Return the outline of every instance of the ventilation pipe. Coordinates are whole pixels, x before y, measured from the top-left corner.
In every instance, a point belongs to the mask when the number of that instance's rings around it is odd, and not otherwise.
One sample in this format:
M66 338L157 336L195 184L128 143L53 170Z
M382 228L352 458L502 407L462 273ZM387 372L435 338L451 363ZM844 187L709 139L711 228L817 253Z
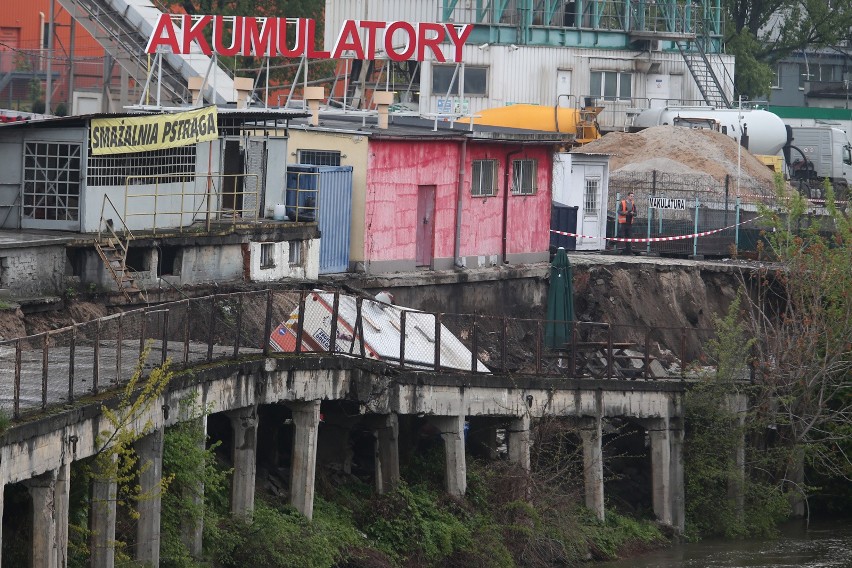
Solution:
M319 111L320 101L324 99L325 96L324 87L305 87L304 92L304 96L308 109L310 112L310 124L313 126L318 126L319 122Z
M389 106L393 103L394 97L394 92L390 91L376 91L374 94L373 99L378 109L378 128L387 130L389 121Z

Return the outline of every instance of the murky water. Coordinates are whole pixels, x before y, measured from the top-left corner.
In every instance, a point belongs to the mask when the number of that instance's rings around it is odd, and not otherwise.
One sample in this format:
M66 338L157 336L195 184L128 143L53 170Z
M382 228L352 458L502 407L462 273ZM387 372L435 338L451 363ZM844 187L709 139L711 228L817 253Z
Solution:
M829 523L813 523L807 528L801 523L792 523L783 527L781 537L772 540L726 541L708 541L674 546L670 549L658 551L627 560L597 564L595 568L797 568L852 568L852 521Z

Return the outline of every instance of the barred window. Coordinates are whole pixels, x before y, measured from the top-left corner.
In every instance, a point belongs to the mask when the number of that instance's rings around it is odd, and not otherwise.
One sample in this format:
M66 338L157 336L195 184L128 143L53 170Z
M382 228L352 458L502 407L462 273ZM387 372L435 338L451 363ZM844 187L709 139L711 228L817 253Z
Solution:
M301 164L317 165L340 166L341 162L341 151L314 150L310 149L308 150L298 150L298 163Z
M29 219L37 219L57 221L75 221L79 219L79 208L81 156L82 145L78 144L49 142L26 142L24 154L23 217Z
M146 177L155 178L149 183L172 183L186 181L196 174L196 145L192 145L176 147L159 150L124 154L89 156L87 178L87 186L125 186L128 177Z
M598 199L600 183L600 178L594 177L589 177L585 179L584 199L584 215L589 216L596 216L598 213Z
M497 167L497 160L473 160L472 168L471 195L477 197L486 197L496 195Z
M263 269L275 268L275 243L261 243L260 250L260 268Z
M530 195L535 194L537 187L537 160L524 159L522 160L513 160L513 174L512 195Z

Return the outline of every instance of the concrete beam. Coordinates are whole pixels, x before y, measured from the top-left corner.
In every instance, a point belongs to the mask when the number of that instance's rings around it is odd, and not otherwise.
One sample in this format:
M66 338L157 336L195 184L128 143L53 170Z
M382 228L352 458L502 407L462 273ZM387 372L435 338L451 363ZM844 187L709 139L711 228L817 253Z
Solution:
M396 414L390 414L384 417L384 423L375 432L376 439L375 444L375 489L378 494L383 494L393 490L398 484L400 479L398 438L399 432L398 418Z
M91 493L90 528L90 568L113 568L115 561L115 536L117 485L116 480L104 472L96 470L93 475Z
M230 419L233 430L233 460L234 472L232 477L231 498L231 513L236 516L249 517L253 514L256 477L257 415L257 410L256 406L250 406L225 413Z
M604 485L602 443L602 420L599 416L580 419L580 435L582 440L583 450L584 482L585 506L592 511L599 520L603 521L605 517L604 498Z
M137 521L135 560L144 565L159 566L160 543L162 460L164 429L156 429L133 444L139 459L139 487L143 497L138 504L138 511L139 517Z
M290 497L292 505L308 519L312 519L314 495L320 400L305 402L293 402L288 405L292 412L292 417L294 425L294 434L293 453L291 464Z
M42 568L59 568L56 545L57 524L55 499L56 482L58 471L54 470L24 482L31 496L33 509L32 544L32 566Z
M466 491L466 472L464 427L465 415L456 415L454 416L434 416L429 418L440 431L444 442L445 456L445 487L448 493L455 496L463 496Z

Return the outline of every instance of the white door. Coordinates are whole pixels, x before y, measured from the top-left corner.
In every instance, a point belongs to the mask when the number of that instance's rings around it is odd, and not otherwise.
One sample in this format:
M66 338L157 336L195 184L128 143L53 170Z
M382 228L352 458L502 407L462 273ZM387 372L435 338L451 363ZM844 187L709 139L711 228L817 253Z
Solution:
M669 75L657 74L646 74L646 96L650 101L650 108L662 108L667 106L667 100L671 98L670 93L671 84Z
M572 107L576 101L572 101L570 98L571 92L571 80L572 70L557 70L557 105L563 107Z
M577 238L576 250L603 250L605 246L605 209L606 205L603 195L603 165L586 165L581 168L575 167L575 173L580 174L575 178L581 183L582 191L582 200L578 212L578 228L577 233L582 236Z

